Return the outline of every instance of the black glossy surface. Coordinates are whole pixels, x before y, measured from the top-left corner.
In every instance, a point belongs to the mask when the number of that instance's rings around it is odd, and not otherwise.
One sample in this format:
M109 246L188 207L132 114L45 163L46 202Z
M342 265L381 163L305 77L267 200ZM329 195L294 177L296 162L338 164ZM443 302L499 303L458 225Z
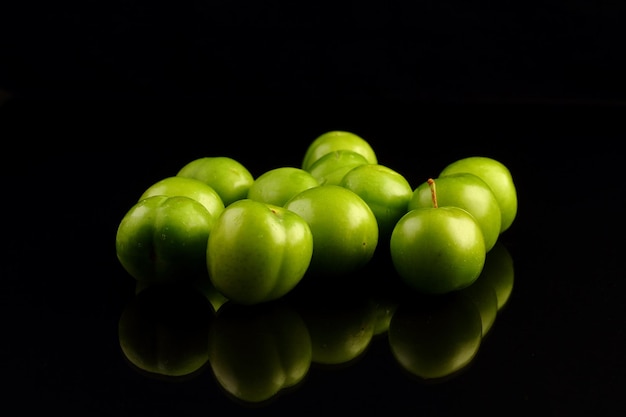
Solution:
M499 240L514 260L514 285L507 304L498 313L474 360L459 374L438 383L424 383L410 374L394 359L386 332L374 337L358 360L334 367L312 365L301 385L248 412L263 415L318 415L323 413L368 412L401 415L446 415L470 412L486 415L572 415L578 413L612 416L623 410L625 328L623 252L624 189L621 180L622 153L615 147L624 133L615 108L552 106L506 107L454 106L420 107L404 103L394 114L386 103L371 103L354 111L334 108L314 114L260 102L227 107L215 112L201 106L150 106L151 112L106 111L102 103L52 110L56 121L45 116L40 107L5 107L13 121L37 120L6 136L21 144L56 133L77 141L72 150L44 150L47 144L11 154L5 168L4 205L11 217L6 216L3 282L5 399L22 407L86 415L204 415L249 409L225 394L208 367L186 381L171 382L148 377L127 363L120 347L118 326L122 313L134 296L134 283L115 258L114 237L120 219L147 185L173 173L189 160L208 155L229 155L248 165L255 176L272 167L299 164L307 143L323 131L339 128L351 130L370 140L381 162L405 174L414 187L452 160L474 154L491 155L510 167L518 188L519 212L514 224ZM380 258L356 276L359 292L348 286L351 310L369 298L407 307L408 293L397 286L392 269ZM320 288L299 287L293 306L323 318L326 325L340 325L346 307L336 303L343 293L331 285ZM139 146L157 136L165 142ZM200 321L194 332L209 332ZM240 119L230 123L225 114ZM270 113L257 114L260 106Z

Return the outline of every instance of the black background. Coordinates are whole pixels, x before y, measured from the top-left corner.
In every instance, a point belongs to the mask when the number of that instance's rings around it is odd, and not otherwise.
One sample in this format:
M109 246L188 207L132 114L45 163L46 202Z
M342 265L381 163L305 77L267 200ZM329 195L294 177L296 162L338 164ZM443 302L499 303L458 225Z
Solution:
M170 2L118 1L6 2L3 6L1 77L0 86L14 96L29 98L175 98L404 99L436 101L517 100L622 101L626 93L622 77L625 67L623 18L626 11L623 2L615 1L474 2L446 1L396 2L300 2L190 1L175 5Z
M389 4L337 6L218 2L177 5L135 2L9 5L1 46L0 85L6 98L2 106L4 234L2 301L5 338L2 345L6 403L30 410L81 415L201 415L236 412L271 415L371 412L400 415L456 415L469 412L487 415L617 415L624 412L625 341L623 242L624 189L622 179L624 125L622 2L582 2L490 5L424 1L414 8ZM403 173L414 187L457 158L483 154L500 160L510 168L518 187L519 211L514 225L500 237L516 262L513 294L467 371L449 381L429 386L407 376L394 361L384 337L373 341L364 357L347 368L333 370L312 368L301 386L261 408L245 408L224 395L208 370L190 381L175 383L154 380L136 372L124 360L117 337L118 319L133 291L133 283L115 258L114 237L119 220L148 185L174 173L185 163L200 156L227 155L239 160L256 176L273 167L299 164L307 145L315 136L334 128L353 131L371 142L382 163Z

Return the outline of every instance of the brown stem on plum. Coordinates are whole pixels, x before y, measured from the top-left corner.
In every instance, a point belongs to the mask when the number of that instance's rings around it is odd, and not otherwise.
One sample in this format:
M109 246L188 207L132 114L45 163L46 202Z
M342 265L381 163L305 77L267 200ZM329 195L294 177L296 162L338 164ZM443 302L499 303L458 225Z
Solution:
M431 178L430 177L427 181L428 184L430 188L431 192L432 199L433 205L434 208L438 208L438 205L436 193L436 188L435 181Z

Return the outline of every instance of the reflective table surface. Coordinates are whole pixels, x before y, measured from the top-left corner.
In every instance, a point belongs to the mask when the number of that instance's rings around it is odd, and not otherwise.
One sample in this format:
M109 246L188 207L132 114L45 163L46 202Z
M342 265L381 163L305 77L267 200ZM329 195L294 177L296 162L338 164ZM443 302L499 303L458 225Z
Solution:
M482 104L424 105L379 102L330 104L277 103L195 103L85 103L7 104L3 110L12 125L22 127L2 134L20 150L4 153L5 247L2 265L5 336L2 346L5 377L4 401L26 410L42 410L88 416L103 415L200 416L242 412L251 415L310 415L369 412L385 415L458 415L470 412L485 415L615 416L626 410L622 398L626 373L626 317L624 313L624 217L623 152L617 147L626 132L617 115L624 110L618 106L563 104L488 105ZM390 262L385 242L380 242L374 259L360 271L331 283L304 279L288 296L266 305L244 308L228 302L209 286L137 290L135 281L117 261L114 242L118 222L145 189L197 157L222 155L236 158L256 176L273 167L299 165L310 141L323 132L338 129L351 131L370 141L381 163L403 173L414 188L455 159L473 155L491 156L509 166L518 189L519 207L516 219L488 255L483 273L473 286L448 297L434 298L417 294L402 286Z

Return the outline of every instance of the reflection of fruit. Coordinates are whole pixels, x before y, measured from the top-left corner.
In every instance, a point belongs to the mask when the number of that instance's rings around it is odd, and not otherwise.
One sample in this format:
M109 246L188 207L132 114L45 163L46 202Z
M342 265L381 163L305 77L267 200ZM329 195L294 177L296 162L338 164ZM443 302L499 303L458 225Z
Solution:
M308 172L299 168L291 167L280 167L265 172L258 177L250 187L248 191L247 198L257 201L275 205L282 206L292 197L296 194L309 188L319 185L318 181Z
M296 286L305 274L311 261L313 250L313 237L308 224L302 217L284 208L248 199L243 199L230 204L217 219L209 237L206 252L206 264L208 268L210 280L218 291L231 301L242 304L254 304L274 300L286 294Z
M488 157L480 156L473 156L454 161L443 169L439 176L444 176L457 173L470 173L479 177L489 185L493 192L499 204L501 212L501 232L507 230L513 222L517 213L518 204L516 188L510 171L505 165L498 161Z
M473 302L460 294L455 293L444 296L421 300L407 299L400 303L391 320L388 333L390 347L394 357L403 369L423 380L441 380L453 376L467 366L477 354L481 343L482 335L481 317Z
M506 247L500 242L496 242L495 246L492 249L486 256L485 264L481 273L477 280L470 286L460 291L475 303L482 317L483 331L483 338L487 334L493 325L498 312L507 301L512 290L514 273L512 259Z
M494 288L497 299L498 311L507 303L513 288L514 282L514 264L512 256L503 243L497 242L493 249L487 255L485 266L480 279L486 283L488 283Z
M214 311L216 312L229 300L216 289L207 277L195 280L189 282L188 285L194 287L204 295L210 303ZM135 288L135 294L138 294L142 291L153 286L154 285L145 282L137 281Z
M285 389L295 387L306 375L310 367L312 354L311 341L307 328L299 314L285 304L279 301L255 306L243 306L229 303L223 307L217 315L211 329L209 340L210 350L210 364L214 374L221 387L236 399L249 403L260 403L271 399Z
M362 155L356 152L347 150L337 150L323 156L313 163L307 171L317 180L320 185L339 185L345 174L355 167L368 164L367 159Z
M371 145L365 140L359 136L351 132L345 131L330 131L320 135L311 142L305 153L301 167L308 171L312 164L328 153L340 150L347 150L356 152L364 156L368 163L377 163L377 157Z
M394 267L401 279L414 289L424 293L441 294L461 289L470 285L477 279L483 268L486 254L483 236L479 225L467 211L458 207L437 207L437 195L433 182L429 179L429 184L433 187L431 206L413 209L408 212L399 220L394 229L390 241L390 252Z
M138 369L154 377L176 378L194 375L208 362L208 337L210 324L214 314L210 304L203 295L190 286L156 285L143 289L126 306L119 320L118 331L120 346L126 358Z
M219 311L222 306L228 302L228 298L218 291L209 279L205 279L201 280L196 280L193 284L207 299L211 304L215 312Z
M365 164L354 168L344 175L340 185L351 190L361 197L373 211L379 226L379 239L388 240L397 221L407 212L407 206L412 196L413 190L405 177L388 167L377 164Z
M170 197L164 196L152 196L139 201L126 213L118 226L115 245L118 259L126 271L137 280L147 284L152 284L195 279L207 277L206 250L208 238L215 222L215 217L201 204L192 198L181 196Z
M483 337L489 332L496 318L498 310L498 305L496 293L491 283L484 279L484 273L487 267L489 257L487 254L487 260L481 274L474 283L460 292L464 295L468 297L475 305L480 314L482 323L482 331Z
M250 186L254 181L254 177L246 167L241 163L233 158L222 156L214 156L212 157L202 157L189 162L180 169L176 175L180 177L193 178L205 183L212 187L220 196L225 206L229 205L233 202L246 197Z
M335 296L331 297L325 297L320 292L319 297L307 298L296 304L309 330L312 346L312 361L317 364L334 366L347 364L361 357L367 349L372 339L377 323L376 311L363 294L359 293L347 298L348 292L344 290L346 297Z
M374 335L379 335L383 334L388 331L389 325L395 311L397 307L397 303L395 301L388 298L377 298L371 300L374 314Z
M347 274L361 268L370 261L375 251L378 241L378 226L375 216L367 204L355 193L345 188L335 185L324 185L308 189L296 195L287 202L284 207L300 216L309 224L313 237L313 253L308 273L313 275L336 276Z
M486 183L477 176L466 173L460 173L435 179L437 191L437 200L440 207L449 206L458 207L466 210L475 218L483 233L485 248L487 252L491 249L497 240L500 232L501 216L499 205L492 191ZM408 210L432 206L431 189L427 180L416 188L408 205Z

